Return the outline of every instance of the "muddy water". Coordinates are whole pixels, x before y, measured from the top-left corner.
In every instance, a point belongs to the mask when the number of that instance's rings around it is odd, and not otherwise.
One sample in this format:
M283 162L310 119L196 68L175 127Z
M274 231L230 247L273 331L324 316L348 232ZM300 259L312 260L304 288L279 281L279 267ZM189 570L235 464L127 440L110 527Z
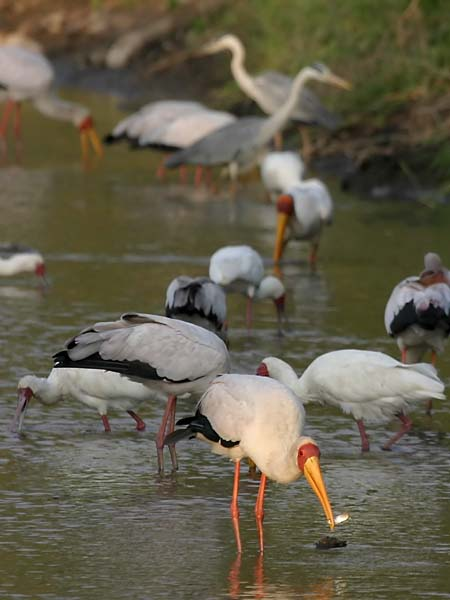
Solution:
M237 562L229 515L232 465L194 441L179 447L180 472L157 477L153 440L164 406L159 399L142 410L148 431L138 434L127 414L110 414L112 433L106 436L96 412L68 402L47 409L35 403L29 408L22 436L10 434L7 427L15 409L15 388L19 377L29 371L44 376L51 367L51 356L66 338L93 321L114 318L126 310L161 312L167 283L177 274L206 274L209 255L222 244L250 243L269 259L273 242L273 212L256 181L241 189L233 202L224 194L213 197L178 184L174 177L167 185L156 184L152 174L158 159L149 154L111 148L102 164L87 174L79 168L76 134L65 125L49 122L26 110L24 165L7 165L0 170L1 202L0 239L21 241L40 249L47 259L51 288L43 295L30 277L21 277L0 281L1 348L0 359L0 597L15 599L157 599L161 598L390 599L449 597L448 553L450 549L449 412L445 402L437 403L432 420L417 409L412 433L390 454L378 449L389 433L384 427L370 427L372 453L360 456L358 432L352 420L336 411L308 409L308 430L321 444L324 475L336 512L348 510L353 518L337 532L349 545L339 550L317 551L314 543L328 532L318 502L304 480L288 486L271 484L267 490L265 531L267 550L263 561L258 558L253 509L258 483L243 477L240 499L243 558ZM400 278L418 271L424 252L432 248L448 259L449 208L362 202L333 190L337 206L336 220L324 238L317 274L307 272L304 248L290 248L284 274L289 294L289 330L282 340L277 337L275 317L270 305L257 305L255 331L248 337L244 324L244 302L232 297L229 303L233 365L236 371L252 371L262 357L273 354L289 360L299 371L321 352L344 347L379 349L397 356L396 346L383 333L383 309L389 291ZM111 99L87 97L100 117L99 127L104 133L119 116ZM440 359L440 373L447 383L450 377L449 353ZM179 415L190 413L193 405L186 400L179 405Z

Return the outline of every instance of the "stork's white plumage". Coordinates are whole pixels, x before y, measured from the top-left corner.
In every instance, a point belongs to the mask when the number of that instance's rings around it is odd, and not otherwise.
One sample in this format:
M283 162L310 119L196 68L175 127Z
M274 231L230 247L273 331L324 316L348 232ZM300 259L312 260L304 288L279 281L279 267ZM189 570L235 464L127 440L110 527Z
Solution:
M125 313L118 321L99 323L87 328L66 343L65 349L55 355L55 367L109 370L116 372L153 390L169 394L169 398L161 426L156 439L159 471L163 470L162 450L165 435L173 429L175 418L176 397L181 394L202 393L216 375L230 371L230 360L226 346L217 335L193 324L160 316L138 313ZM176 455L173 447L170 446L173 469L177 468Z
M298 153L290 151L282 152L269 152L262 160L260 166L260 171L262 182L270 197L274 200L282 193L287 193L288 189L301 181L305 169L303 161Z
M309 179L304 181L300 181L287 189L277 200L277 228L274 253L274 262L278 263L282 257L285 247L290 240L306 240L310 242L309 264L314 268L316 264L320 237L324 226L331 224L333 216L333 201L325 184L317 179Z
M450 332L450 273L443 265L439 255L430 252L425 255L424 261L425 269L419 276L411 276L400 282L393 290L387 303L384 317L386 329L389 335L395 338L402 355L402 361L409 363L422 360L427 351L431 349L433 364L436 359L436 354L443 351L445 341Z
M195 416L179 420L177 425L186 425L187 429L177 430L166 438L167 443L175 443L184 438L196 436L210 443L213 452L227 456L235 462L235 476L231 509L238 551L242 551L238 519L238 492L240 459L247 457L254 461L262 473L260 487L255 510L259 532L260 552L264 550L262 523L264 512L263 507L265 486L267 478L286 484L297 480L303 473L320 500L331 528L334 528L334 519L319 465L319 450L313 439L302 436L305 415L303 407L291 390L276 381L257 376L231 374L216 378L201 398Z
M96 154L101 155L102 151L101 143L94 128L92 118L88 109L80 104L61 100L51 89L54 81L54 72L51 63L41 54L32 50L10 45L0 45L0 99L7 100L0 126L0 137L3 141L4 150L8 124L14 110L15 112L15 122L14 126L17 142L21 139L21 124L20 103L25 100L32 100L35 107L42 113L52 118L68 121L78 128L80 132L83 159L88 160L89 142Z
M285 297L285 289L280 279L273 276L264 276L264 267L262 257L250 246L243 245L241 246L226 246L219 249L211 256L209 268L209 275L212 281L222 286L226 291L244 294L248 298L247 309L247 326L251 327L252 313L252 304L254 300L273 299L276 308L279 328L281 329L281 320L284 313Z
M21 244L4 243L0 245L0 276L12 276L21 273L29 272L34 273L45 283L45 264L44 259L41 254L37 251Z
M74 400L96 409L101 416L105 431L109 432L111 429L107 415L109 410L126 410L136 422L136 430L145 430L145 423L135 412L140 403L151 400L154 394L147 386L129 379L111 371L95 371L82 368L53 368L47 377L38 377L34 375L27 375L21 378L18 384L18 390L19 400L14 423L18 425L17 430L21 430L23 420L29 401L34 398L45 405L52 405L62 401L69 401Z
M298 378L290 365L276 357L269 357L264 359L258 369L258 373L270 376L282 382L293 390L303 403L315 402L340 408L344 413L352 415L357 422L360 431L363 451L369 450L369 443L364 426L364 421L379 423L388 421L395 416L399 417L402 423L402 429L383 445L383 449L388 450L411 428L411 422L404 412L412 405L427 398L444 399L444 385L437 375L435 368L431 365L423 363L406 365L385 354L378 352L348 349L330 352L316 358Z
M227 310L225 293L221 287L206 277L191 277L182 275L177 277L169 284L166 294L165 313L167 317L180 319L184 321L190 322L210 330L217 334L226 342L227 338L227 327L226 320Z

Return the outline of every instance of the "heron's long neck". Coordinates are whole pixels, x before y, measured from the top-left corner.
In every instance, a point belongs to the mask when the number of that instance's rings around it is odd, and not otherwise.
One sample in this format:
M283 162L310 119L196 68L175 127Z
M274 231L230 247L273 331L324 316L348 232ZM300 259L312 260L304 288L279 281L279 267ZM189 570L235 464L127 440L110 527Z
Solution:
M63 100L54 94L44 94L34 99L33 102L38 111L45 115L55 119L72 122L74 125L78 125L89 113L87 109L81 105Z
M267 142L279 131L285 126L291 114L297 105L299 94L305 85L307 80L311 77L311 73L302 71L296 76L293 82L288 96L286 102L270 117L266 121L261 130L261 138L264 138Z
M256 86L253 81L253 79L246 69L244 64L245 58L245 51L242 45L238 46L234 46L230 48L232 53L231 70L233 77L243 92L258 103L260 100L260 95Z

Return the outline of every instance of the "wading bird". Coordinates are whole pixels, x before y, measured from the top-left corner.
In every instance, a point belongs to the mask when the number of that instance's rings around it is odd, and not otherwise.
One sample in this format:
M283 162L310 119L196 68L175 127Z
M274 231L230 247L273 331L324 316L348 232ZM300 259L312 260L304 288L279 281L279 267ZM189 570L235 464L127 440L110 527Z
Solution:
M247 327L251 329L252 319L252 311L253 301L257 300L270 299L274 302L277 314L278 325L280 332L285 308L285 289L280 279L273 276L264 276L264 267L262 257L250 246L244 245L240 246L226 246L219 249L211 256L209 268L209 275L212 281L220 285L228 292L241 293L247 297L247 306L246 319Z
M278 264L283 254L285 248L289 240L310 241L310 250L308 260L311 267L315 269L320 239L324 226L331 224L333 216L333 202L326 186L319 179L308 179L297 183L287 189L278 199L276 204L277 214L277 227L274 251L274 263Z
M225 293L223 288L206 277L191 277L182 275L177 277L169 284L166 294L165 313L167 317L174 318L193 323L214 332L227 342L227 329L226 316L227 310Z
M305 414L302 404L288 388L275 381L258 376L230 374L216 378L199 401L195 415L179 420L176 425L185 425L186 429L178 430L167 436L166 444L174 444L184 438L198 437L209 443L213 452L226 456L235 462L235 468L231 512L238 553L242 553L242 547L239 528L238 493L241 458L248 457L255 463L262 473L255 509L259 538L260 553L264 552L263 528L265 487L268 478L280 483L290 483L296 480L303 474L320 500L330 527L334 529L334 518L320 469L318 445L310 438L302 436Z
M303 176L305 167L303 161L298 153L289 151L281 152L269 152L262 160L260 166L260 173L262 182L271 200L276 201L279 195L286 192L292 186L300 182Z
M308 80L316 80L347 89L351 87L349 83L333 74L325 65L316 64L302 69L295 78L289 92L278 105L277 110L269 118L255 117L249 117L239 118L234 122L219 129L186 148L177 152L166 160L166 167L173 168L187 164L208 166L219 165L228 165L231 180L235 180L239 172L247 170L257 163L267 151L268 146L275 135L284 128L295 109L298 96Z
M46 285L45 273L46 273L45 263L41 254L37 251L21 244L5 243L0 245L0 276L11 276L22 273L28 272L35 273L41 280Z
M66 343L64 350L55 354L55 368L97 369L116 372L132 380L143 384L151 390L169 394L167 405L156 440L159 472L163 471L163 448L165 435L173 431L175 420L176 397L183 394L202 394L214 377L230 370L230 361L227 349L223 341L215 334L193 324L160 316L138 313L125 313L118 321L98 323L85 329ZM173 469L177 469L177 460L174 446L169 446Z
M434 366L424 363L406 365L380 352L356 350L340 350L327 353L315 359L307 368L299 378L289 364L275 357L264 358L258 369L258 375L268 375L287 385L305 403L313 402L340 408L345 414L351 414L357 423L361 438L361 451L369 451L369 442L363 422L384 423L397 416L402 424L400 431L391 437L383 446L383 450L389 450L411 427L412 423L404 411L416 402L429 398L444 399L444 385L438 377Z
M285 101L293 85L293 78L275 71L264 72L254 77L249 74L245 67L245 49L240 39L232 34L227 34L217 40L206 45L202 50L202 54L210 54L228 50L232 53L231 70L232 74L237 84L244 93L258 104L262 111L269 115L273 115ZM305 128L301 125L317 125L333 131L339 123L339 118L324 107L318 97L310 89L304 88L297 95L294 106L291 112L290 119L296 122L300 125L299 129L303 142L302 146L304 155L308 159L311 153L311 144Z
M19 400L13 424L13 428L21 430L25 412L30 400L34 398L44 405L52 405L62 401L68 401L75 400L97 410L101 417L105 432L110 432L111 430L107 414L109 410L126 410L136 423L136 429L140 431L145 430L145 423L135 411L140 403L151 400L155 395L145 385L130 380L116 373L109 371L94 371L81 368L66 369L62 368L53 368L47 377L38 377L34 375L26 375L19 380L18 387Z
M82 158L86 163L89 153L89 142L97 155L102 156L102 146L93 125L93 120L88 109L82 105L60 99L51 89L54 79L54 73L52 65L42 54L34 51L16 46L0 46L0 99L7 100L0 124L0 140L3 144L3 154L6 154L6 139L8 124L14 111L14 127L16 142L20 147L21 139L21 102L25 100L31 100L38 111L52 118L71 122L80 131Z

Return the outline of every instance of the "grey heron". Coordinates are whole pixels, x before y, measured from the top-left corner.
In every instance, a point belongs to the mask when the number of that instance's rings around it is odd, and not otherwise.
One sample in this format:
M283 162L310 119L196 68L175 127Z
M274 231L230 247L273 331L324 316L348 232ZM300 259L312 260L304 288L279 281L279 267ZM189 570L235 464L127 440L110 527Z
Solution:
M325 66L320 63L301 69L295 78L286 99L270 117L249 117L239 118L234 122L219 129L198 141L194 144L174 154L166 160L166 167L173 168L187 164L210 166L215 165L228 165L231 178L235 180L239 171L248 169L260 160L276 133L282 130L287 123L296 106L298 96L308 80L316 80L350 90L350 84L345 80L335 75Z

